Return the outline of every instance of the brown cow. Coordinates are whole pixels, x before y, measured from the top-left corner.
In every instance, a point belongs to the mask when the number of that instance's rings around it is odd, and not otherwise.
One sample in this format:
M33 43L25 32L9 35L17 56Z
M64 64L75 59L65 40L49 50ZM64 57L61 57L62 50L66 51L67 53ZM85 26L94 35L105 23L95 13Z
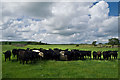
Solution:
M101 51L98 51L97 54L99 60L99 56L101 61Z

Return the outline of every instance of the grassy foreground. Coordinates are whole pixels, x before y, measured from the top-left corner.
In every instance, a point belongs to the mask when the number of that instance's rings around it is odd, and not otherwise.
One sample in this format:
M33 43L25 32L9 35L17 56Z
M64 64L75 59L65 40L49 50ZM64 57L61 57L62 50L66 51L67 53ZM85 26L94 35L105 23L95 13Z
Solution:
M27 64L23 65L16 61L15 58L12 57L12 59L14 60L5 62L4 60L4 56L2 54L2 77L5 78L118 78L118 60L87 60L81 61L83 60L71 61L56 61L52 60L46 61L38 61L34 64ZM100 48L94 47L90 45L82 45L78 47L77 47L74 45L28 45L24 47L18 47L10 45L3 45L2 47L2 51L11 50L15 48L20 48L24 49L29 48L46 48L44 49L53 48L51 49L56 48L64 49L68 48L69 50L72 49L86 50L97 51L115 50L118 50L118 48Z

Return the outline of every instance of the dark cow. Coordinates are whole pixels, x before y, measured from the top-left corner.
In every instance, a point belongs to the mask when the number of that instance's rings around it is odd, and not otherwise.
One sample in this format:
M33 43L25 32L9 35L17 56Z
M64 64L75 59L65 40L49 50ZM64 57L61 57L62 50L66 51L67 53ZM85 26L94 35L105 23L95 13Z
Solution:
M49 54L49 58L52 60L54 60L54 51L51 49L48 50Z
M89 59L90 58L91 60L91 51L85 51L85 52Z
M80 59L84 60L86 57L87 53L84 51L79 51L80 57Z
M54 51L54 59L56 60L60 60L60 52L61 50L57 48L56 48L52 51Z
M94 51L93 52L93 59L96 59L98 56L98 59L101 59L101 51L96 51L98 52Z
M32 53L33 57L33 59L39 60L43 59L44 55L45 54L41 51L43 50L37 49L39 50L32 50L33 55Z
M72 50L71 54L73 51L73 60L78 60L80 55L79 52L80 51L75 49L73 50Z
M117 51L111 51L112 55L114 58L115 59L117 59L118 54Z
M17 62L18 60L18 50L17 49L13 49L12 52L14 57L17 56Z
M16 54L17 56L18 50L17 49L13 49L12 51L14 58L15 56Z
M104 51L103 54L103 58L106 59L107 57L107 61L109 58L111 61L111 55L112 55L111 51Z
M9 50L3 53L5 56L5 62L8 57L10 62L11 58L11 51Z
M103 58L106 59L107 58L108 59L107 51L103 51Z
M71 59L72 60L77 60L79 58L79 54L78 50L74 49L72 49L70 53Z
M99 60L99 57L101 61L101 51L98 51L97 53L98 57Z
M18 56L18 57L20 61L20 64L22 61L23 65L26 60L26 65L29 59L29 54L25 52L27 51L23 49L19 49Z
M34 49L29 51L32 51L34 60L39 60L39 55L40 51L37 49Z
M32 62L35 58L35 56L33 55L35 55L31 50L27 49L25 53L26 55L26 59L27 57L26 64L27 62L27 61L31 61L32 64Z
M93 60L96 59L97 56L97 52L95 51L93 51Z

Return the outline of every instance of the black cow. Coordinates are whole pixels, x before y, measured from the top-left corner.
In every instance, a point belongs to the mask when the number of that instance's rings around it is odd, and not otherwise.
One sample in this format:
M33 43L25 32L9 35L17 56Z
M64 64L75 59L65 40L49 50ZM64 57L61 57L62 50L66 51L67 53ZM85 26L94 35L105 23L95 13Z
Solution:
M89 59L90 58L91 60L91 51L85 51L85 52Z
M9 50L3 53L5 56L5 62L8 57L10 62L11 58L11 51Z
M117 59L118 54L117 51L113 51L111 52L113 57L115 58L113 59Z
M39 49L35 49L33 50L29 50L32 51L34 61L35 60L39 60L40 59L39 56L40 50Z
M80 55L79 52L79 50L74 49L72 50L71 51L72 56L71 56L73 60L78 60Z
M71 51L67 51L69 50L65 51L65 55L67 55L67 59L68 61L72 60Z
M84 60L86 57L87 53L84 51L79 51L80 57L80 59Z
M104 51L103 54L103 58L106 59L107 57L107 61L109 59L111 59L111 55L112 55L111 51Z
M95 51L93 51L93 60L96 59L97 56L97 52Z
M18 60L18 49L13 49L12 52L14 57L17 56L17 62Z
M54 51L54 59L56 60L60 60L60 52L61 50L57 48L56 48L52 51Z
M15 56L16 54L17 56L18 50L17 49L13 49L12 51L14 58Z
M35 59L35 55L31 50L27 49L25 53L27 56L26 57L28 62L30 60L32 64L33 59L34 61Z

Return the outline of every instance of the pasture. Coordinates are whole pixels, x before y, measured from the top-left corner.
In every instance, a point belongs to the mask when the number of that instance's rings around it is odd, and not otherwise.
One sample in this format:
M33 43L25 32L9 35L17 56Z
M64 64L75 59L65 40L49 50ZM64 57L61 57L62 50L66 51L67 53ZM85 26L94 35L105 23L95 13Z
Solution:
M67 61L57 61L53 60L41 61L37 61L36 63L32 64L20 64L20 63L16 61L16 56L15 58L11 57L12 59L12 61L9 61L5 62L4 60L4 56L2 53L2 78L118 78L118 60L89 60L90 59L85 60ZM105 51L110 50L112 51L117 50L118 52L118 48L101 48L95 47L91 45L81 45L77 47L74 45L29 45L22 47L18 47L10 45L3 45L2 48L2 52L5 52L7 50L11 50L15 48L19 49L34 48L42 48L47 49L52 48L52 49L56 48L65 49L70 49L68 50L74 49L95 51ZM119 52L118 54L118 59L120 58Z

